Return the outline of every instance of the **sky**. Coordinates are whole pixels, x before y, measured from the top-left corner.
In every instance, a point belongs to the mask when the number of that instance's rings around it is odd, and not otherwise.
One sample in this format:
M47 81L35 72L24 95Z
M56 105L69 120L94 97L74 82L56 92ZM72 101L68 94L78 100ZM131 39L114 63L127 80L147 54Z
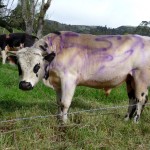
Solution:
M111 28L115 28L124 25L128 25L135 26L139 25L142 21L150 21L150 0L52 0L51 6L47 12L46 17L48 19L57 21L61 23L69 24L74 25L85 25L102 26L106 26ZM14 0L14 2L13 6L14 8L17 1L18 0Z

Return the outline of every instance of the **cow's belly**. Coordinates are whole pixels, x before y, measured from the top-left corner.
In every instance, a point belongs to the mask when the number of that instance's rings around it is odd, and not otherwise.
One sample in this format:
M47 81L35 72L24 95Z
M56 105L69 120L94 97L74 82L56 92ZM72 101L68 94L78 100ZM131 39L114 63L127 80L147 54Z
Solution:
M100 89L101 88L112 88L117 86L124 82L126 79L127 75L123 75L125 76L117 76L113 78L110 80L103 81L95 80L92 79L91 81L91 79L82 81L81 81L77 84L81 86L86 86Z

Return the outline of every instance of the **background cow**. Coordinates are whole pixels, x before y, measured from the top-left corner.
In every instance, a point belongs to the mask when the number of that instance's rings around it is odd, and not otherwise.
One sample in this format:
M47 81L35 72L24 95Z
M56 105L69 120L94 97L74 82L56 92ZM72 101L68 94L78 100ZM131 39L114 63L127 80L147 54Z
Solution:
M24 33L13 33L9 34L4 34L0 35L0 46L2 58L2 63L5 64L6 60L7 57L9 62L10 60L10 62L13 61L12 57L8 57L7 54L8 51L16 51L24 47L30 47L34 44L37 39L38 41L38 38L32 35L31 35Z
M150 37L146 37L137 35L104 35L98 36L87 34L80 34L72 32L58 32L56 33L52 33L44 37L37 42L30 48L23 48L17 52L19 74L21 78L19 85L19 88L23 90L31 90L37 84L40 79L43 79L44 84L52 88L56 91L58 107L58 113L61 119L65 122L67 119L67 113L71 103L75 90L78 85L91 87L101 89L103 88L107 90L115 87L121 84L125 81L127 85L127 89L129 100L130 105L127 113L125 119L128 120L134 116L134 121L138 122L139 119L144 106L148 99L148 87L150 84L150 73L149 69L150 63Z

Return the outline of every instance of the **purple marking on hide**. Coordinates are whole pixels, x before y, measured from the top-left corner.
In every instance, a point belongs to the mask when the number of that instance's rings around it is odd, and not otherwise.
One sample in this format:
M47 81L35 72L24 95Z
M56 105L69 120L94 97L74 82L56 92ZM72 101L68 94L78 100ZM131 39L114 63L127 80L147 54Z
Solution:
M64 47L63 37L64 36L60 35L60 50L61 52Z
M135 71L139 69L135 68L131 70L131 74L134 75Z
M52 41L50 37L48 37L48 41L50 46L52 46Z
M102 73L104 71L105 67L103 64L102 66L100 66L96 73L95 74L95 75L98 74Z
M105 68L104 64L102 67L101 65L97 72L99 73L105 69Z
M88 60L86 61L90 61L89 60L94 62L92 63L100 63L113 61L114 57L112 55L108 54L103 54L99 53L98 55L98 53L94 55L91 55L89 52L88 56Z
M109 45L105 47L102 47L96 50L105 51L111 48L112 46L112 42L111 42L107 40L105 40L101 38L96 38L95 41L100 42L104 42Z
M79 43L77 43L69 42L70 43L63 41L63 48L76 48L74 47L84 50L94 50L91 52L96 53L100 51L106 51L112 47L112 43L110 41L106 40L101 40L102 42L106 42L107 43L106 47L102 47L98 48L90 47L87 45L82 45L82 42L81 44Z
M75 47L83 50L87 49L91 49L89 46L83 45L77 43L73 43L69 42L71 43L65 42L64 43L64 48L74 48Z
M143 63L145 60L145 53L144 48L145 46L141 37L142 36L137 35L133 36L137 39L136 45L134 46L140 46L141 55Z
M69 37L78 37L80 35L77 33L71 32L68 32L64 33L64 36Z
M129 55L127 56L133 55L131 54L135 51L132 49L126 51L123 53Z
M109 38L113 38L115 36L113 35L101 35L99 36L98 36L94 39L97 41L105 40Z
M102 36L98 36L94 39L97 41L101 41L112 38L116 38L117 40L121 40L122 38L122 36L120 35L106 35Z
M56 46L56 45L55 42L56 44L55 40L58 36L60 39L59 46L60 52L62 50L64 46L63 45L63 36L54 34L55 35L51 35L53 36L46 38L48 39L48 43L50 47L53 47L53 45ZM55 46L55 48L56 48L56 47ZM58 48L58 47L57 46L57 48Z
M111 55L106 55L102 57L102 61L112 61L113 60L113 56Z
M100 48L101 51L105 51L109 48Z
M123 38L121 36L117 36L117 40L121 40Z
M145 45L142 41L141 45L141 49L144 49Z
M123 55L119 56L122 57L124 58L118 63L121 63L125 61L133 54L134 50L132 49L125 51Z
M109 40L105 40L104 37L97 37L96 36L95 41L102 41L107 42Z
M137 35L133 35L133 36L137 41L133 44L132 49L136 48L135 47L140 45L141 51L144 47L145 46L141 37Z

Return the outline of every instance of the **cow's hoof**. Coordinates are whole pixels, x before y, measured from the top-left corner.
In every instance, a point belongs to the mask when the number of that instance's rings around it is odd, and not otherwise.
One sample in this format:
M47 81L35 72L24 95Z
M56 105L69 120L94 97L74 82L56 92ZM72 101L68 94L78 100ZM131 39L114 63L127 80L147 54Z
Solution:
M123 119L125 120L123 121L127 121L125 122L129 121L129 117L127 117Z
M124 121L129 121L129 119L130 119L128 114L126 114L124 118Z
M139 122L139 117L140 119L139 115L136 115L134 118L134 123L138 124Z
M62 113L57 115L57 120L63 125L64 125L69 122L69 121L66 115L62 115Z

